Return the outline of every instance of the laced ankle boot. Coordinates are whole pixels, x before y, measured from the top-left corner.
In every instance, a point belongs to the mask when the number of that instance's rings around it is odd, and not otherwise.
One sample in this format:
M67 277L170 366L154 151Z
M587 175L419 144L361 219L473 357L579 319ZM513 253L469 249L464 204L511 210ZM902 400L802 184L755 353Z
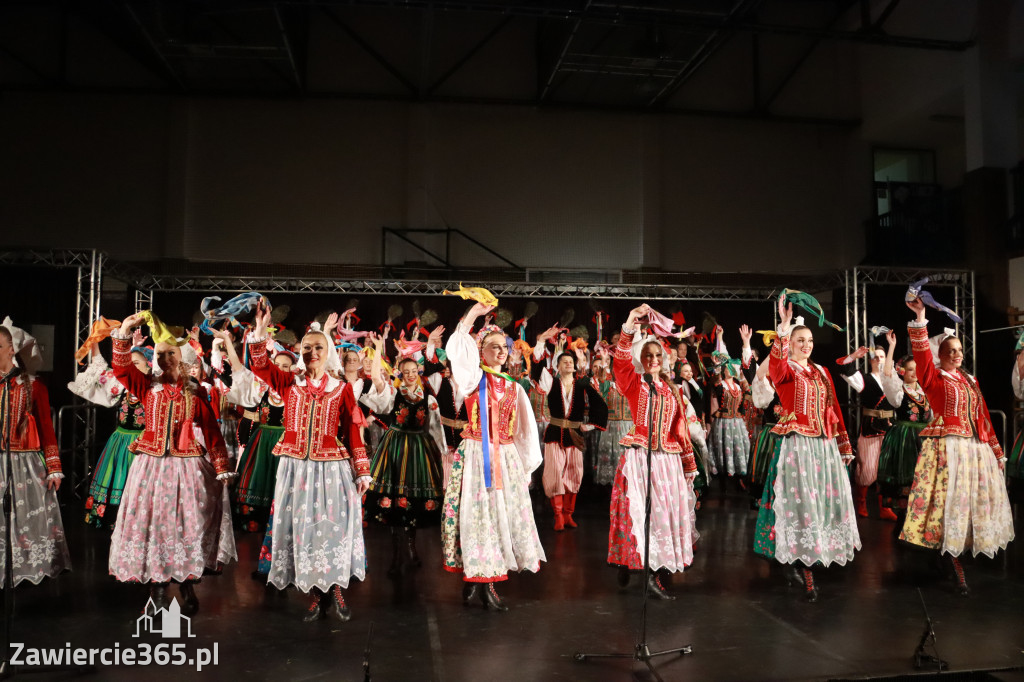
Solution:
M481 584L482 589L480 593L482 602L486 608L490 608L499 611L507 611L508 609L501 598L497 593L493 582L489 583Z
M961 563L958 558L951 555L947 555L950 566L953 579L955 583L955 588L961 596L968 596L970 592Z
M338 620L345 622L349 621L351 617L351 611L346 602L343 595L341 586L335 585L330 589L331 600L335 606L335 610L334 614Z
M806 601L813 603L818 601L819 591L815 581L812 569L804 566L801 570L803 575L804 589L804 594Z
M675 600L676 597L668 593L664 587L656 571L648 571L648 591L649 597L665 600Z
M313 587L310 591L310 595L311 601L303 617L304 622L312 622L320 619L325 615L324 600L324 593L317 587Z

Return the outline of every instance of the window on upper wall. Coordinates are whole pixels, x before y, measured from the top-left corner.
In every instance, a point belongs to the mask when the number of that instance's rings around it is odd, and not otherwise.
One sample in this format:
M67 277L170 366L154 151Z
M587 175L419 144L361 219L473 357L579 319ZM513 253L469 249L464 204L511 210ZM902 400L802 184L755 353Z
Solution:
M897 208L902 196L908 194L908 186L918 185L935 186L935 152L930 150L896 149L876 148L873 153L874 169L874 183L876 203L876 216L884 215Z

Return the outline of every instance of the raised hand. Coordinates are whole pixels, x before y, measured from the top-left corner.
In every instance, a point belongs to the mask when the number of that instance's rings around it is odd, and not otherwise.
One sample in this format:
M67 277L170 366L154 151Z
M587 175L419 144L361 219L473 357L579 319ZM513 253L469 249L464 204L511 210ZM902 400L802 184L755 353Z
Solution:
M780 321L780 325L785 329L790 327L792 321L793 315L792 303L786 303L783 296L780 296L777 304Z
M541 345L554 338L560 333L561 330L557 323L539 334L536 338L537 345Z
M431 343L435 346L440 346L442 341L442 336L445 329L443 325L438 325L429 333L428 338L428 343Z
M327 318L324 324L323 330L324 334L330 337L332 331L336 328L339 321L339 316L337 312L332 312Z
M639 320L648 315L651 307L648 304L644 303L630 311L629 315L628 322L634 324Z
M496 307L477 302L469 311L466 315L465 320L470 326L476 319L482 315L486 315Z
M131 331L140 325L143 320L143 317L141 313L136 313L125 318L122 322L120 333L122 337L127 337Z
M897 344L897 340L895 332L890 330L886 334L886 338L889 348L895 348L896 344Z
M137 327L133 333L132 342L133 347L138 347L142 346L145 338L140 328L139 330Z
M870 352L868 348L864 346L859 346L849 357L856 359L861 359L866 356Z
M753 332L748 325L744 324L740 326L739 331L740 336L743 342L743 347L749 347Z
M262 299L258 305L254 319L254 334L257 339L265 338L271 321L271 309Z
M917 322L925 322L925 307L922 301L918 298L914 298L913 300L906 302L907 307L916 313Z

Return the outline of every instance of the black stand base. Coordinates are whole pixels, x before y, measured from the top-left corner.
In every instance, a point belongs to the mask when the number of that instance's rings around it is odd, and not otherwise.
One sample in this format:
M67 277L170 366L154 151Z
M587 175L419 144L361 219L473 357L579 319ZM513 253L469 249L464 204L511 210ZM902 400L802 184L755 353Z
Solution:
M630 659L644 663L656 680L662 682L662 679L653 665L651 660L657 657L675 654L682 656L693 653L690 645L662 651L651 652L646 643L639 643L633 653L588 653L578 652L574 654L573 659L581 663L591 658L605 658Z

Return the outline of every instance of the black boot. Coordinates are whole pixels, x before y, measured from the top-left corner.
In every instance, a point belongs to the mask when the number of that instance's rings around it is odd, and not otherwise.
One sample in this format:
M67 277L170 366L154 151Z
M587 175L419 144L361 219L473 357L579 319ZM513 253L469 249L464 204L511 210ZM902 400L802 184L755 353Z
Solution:
M179 589L182 600L181 614L189 616L194 615L198 610L199 606L199 602L194 589L194 583L187 581L179 584Z
M490 607L497 611L507 611L508 607L504 603L496 591L493 582L482 584L481 596L481 600L486 608Z
M155 616L159 610L165 609L169 606L170 602L167 592L167 587L168 583L152 583L150 589L150 596L144 609L145 615ZM149 605L152 600L152 607Z
M478 597L480 584L475 582L464 582L462 598L464 606L470 606L472 601L473 600Z
M784 565L784 571L787 583L787 585L795 587L804 587L804 577L800 568L794 564Z
M626 566L619 566L617 574L617 582L620 588L626 588L630 581L631 576L630 571Z
M313 587L310 591L311 602L302 619L306 622L312 622L323 618L326 614L324 594L319 588Z
M391 532L393 548L392 562L387 572L387 576L393 578L401 575L402 562L401 553L401 536L400 538L401 529L397 527L392 527Z
M421 567L422 563L417 551L415 542L416 534L416 528L406 528L406 539L408 555L411 565L416 568Z
M346 603L342 592L342 588L338 585L333 585L330 591L331 597L335 607L335 615L337 619L343 622L349 621L351 617L351 611Z
M668 593L663 586L661 581L656 572L652 571L648 571L648 597L664 600L675 600L676 597Z
M803 575L804 589L804 594L806 601L813 603L818 600L819 592L815 582L811 568L805 567L801 567L801 571Z
M970 592L961 563L957 558L951 555L947 555L950 566L951 576L955 584L955 588L961 596L968 596Z

